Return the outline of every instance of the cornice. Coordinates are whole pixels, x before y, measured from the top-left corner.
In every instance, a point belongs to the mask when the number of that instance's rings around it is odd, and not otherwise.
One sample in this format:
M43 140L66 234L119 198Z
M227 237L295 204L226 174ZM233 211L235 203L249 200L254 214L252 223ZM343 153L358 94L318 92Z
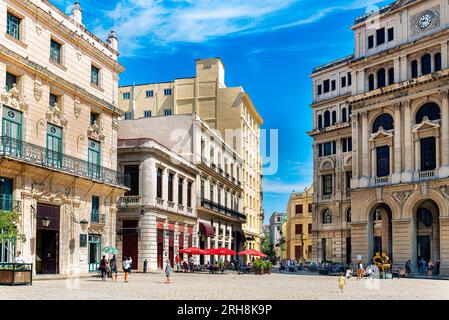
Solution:
M73 83L68 81L52 72L45 67L37 63L25 58L9 49L0 43L0 57L3 57L8 60L20 65L24 68L50 82L54 82L59 86L63 87L74 95L83 97L85 99L98 105L98 106L106 108L114 113L116 115L121 116L125 113L114 105L104 100L89 92L85 89Z

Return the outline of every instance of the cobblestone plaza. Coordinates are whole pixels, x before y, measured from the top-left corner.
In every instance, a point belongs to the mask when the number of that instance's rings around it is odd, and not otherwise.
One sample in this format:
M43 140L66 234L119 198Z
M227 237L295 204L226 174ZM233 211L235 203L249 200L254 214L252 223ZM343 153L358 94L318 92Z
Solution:
M2 287L0 291L0 299L61 300L106 300L125 299L148 300L242 300L314 300L319 299L340 300L437 300L449 298L449 281L445 280L397 279L391 280L349 280L343 294L338 290L337 277L312 275L275 274L259 276L252 275L216 274L191 274L177 273L173 274L171 285L165 284L164 274L160 273L142 274L131 274L130 283L123 283L123 275L119 273L119 281L115 283L109 280L104 282L97 278L90 278L35 281L32 286L10 287Z

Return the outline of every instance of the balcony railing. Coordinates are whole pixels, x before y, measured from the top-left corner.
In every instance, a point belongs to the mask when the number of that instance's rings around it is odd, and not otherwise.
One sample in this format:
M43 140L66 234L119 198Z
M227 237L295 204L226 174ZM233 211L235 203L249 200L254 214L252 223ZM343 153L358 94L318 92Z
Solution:
M102 224L102 225L106 224L106 216L105 214L95 213L97 212L92 212L91 215L91 223L94 224Z
M381 185L388 184L389 182L389 177L387 176L383 177L375 177L375 185Z
M13 200L12 197L12 195L6 194L0 194L0 211L10 211L21 212L21 202L17 200Z
M140 195L133 195L131 196L124 196L119 198L118 204L121 206L129 207L136 206L140 206L142 203L142 199Z
M422 180L426 180L435 178L435 170L431 170L427 171L423 171L419 172L419 179Z
M229 216L244 221L246 221L246 216L243 214L235 210L231 209L228 208L219 204L203 198L201 201L201 206L209 209Z
M328 201L332 200L332 195L322 195L322 201Z
M61 153L54 152L42 147L19 140L4 136L1 137L0 152L1 156L16 159L23 162L38 166L55 170L107 184L124 187L128 187L130 184L129 176L125 176L123 173L110 169Z

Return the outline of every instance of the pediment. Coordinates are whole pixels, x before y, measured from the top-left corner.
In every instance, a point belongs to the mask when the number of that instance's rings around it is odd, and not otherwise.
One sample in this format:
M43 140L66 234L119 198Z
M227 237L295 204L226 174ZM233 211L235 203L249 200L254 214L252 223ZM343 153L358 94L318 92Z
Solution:
M377 132L373 134L372 134L370 139L371 141L376 140L388 138L393 138L393 136L394 130L391 130L385 131L382 126L380 126Z
M415 124L413 131L415 132L430 129L438 129L441 127L439 122L441 121L437 120L432 121L427 118L429 117L424 117L422 122L416 125Z
M332 159L328 158L322 161L320 166L320 170L329 170L334 168L334 163Z

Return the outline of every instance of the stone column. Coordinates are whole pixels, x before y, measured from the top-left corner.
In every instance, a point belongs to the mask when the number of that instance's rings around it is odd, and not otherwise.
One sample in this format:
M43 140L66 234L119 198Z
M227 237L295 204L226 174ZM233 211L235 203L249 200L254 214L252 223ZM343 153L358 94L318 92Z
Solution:
M400 82L401 80L401 60L400 60L401 58L397 57L399 58L394 59L393 63L394 65L394 82Z
M413 156L412 151L413 149L412 144L413 140L412 133L411 105L411 100L407 100L403 102L404 112L404 149L405 151L404 156L405 172L403 176L403 181L411 181L413 168Z
M449 236L449 218L447 215L445 216L440 217L440 255L441 259L440 270L440 275L448 276L449 274L449 240L448 242Z
M138 244L138 252L139 270L143 270L143 265L145 258L148 262L148 271L156 271L158 266L157 265L157 230L156 213L149 211L145 211L140 220L140 238ZM165 264L165 258L164 260L164 266Z
M449 166L449 107L448 90L440 91L440 95L442 99L441 118L441 143L442 161L441 166L445 167Z
M401 128L402 124L401 121L401 112L400 107L402 106L398 103L394 105L395 114L394 112L394 172L396 176L401 174L402 168L402 148L401 141L402 135Z
M415 172L421 171L420 170L421 165L420 152L420 147L419 145L420 141L418 137L414 137L415 153Z
M436 169L438 170L440 166L441 160L440 162L441 156L440 149L440 136L439 134L435 136L436 152Z
M362 115L362 164L363 172L362 176L365 178L369 178L369 138L368 117L368 112L363 110Z
M351 115L352 129L352 140L353 144L352 153L352 163L353 177L355 178L359 178L359 166L358 153L359 155L358 148L358 114L355 113Z
M371 148L371 167L372 177L377 177L377 162L376 149L374 145L372 145Z
M390 160L389 163L390 161L389 165L390 163L389 169L390 175L391 175L394 169L394 165L392 160L393 154L393 147L391 143L388 145L389 149L389 156Z
M447 69L449 65L448 56L448 45L447 41L441 45L441 56L442 70Z

